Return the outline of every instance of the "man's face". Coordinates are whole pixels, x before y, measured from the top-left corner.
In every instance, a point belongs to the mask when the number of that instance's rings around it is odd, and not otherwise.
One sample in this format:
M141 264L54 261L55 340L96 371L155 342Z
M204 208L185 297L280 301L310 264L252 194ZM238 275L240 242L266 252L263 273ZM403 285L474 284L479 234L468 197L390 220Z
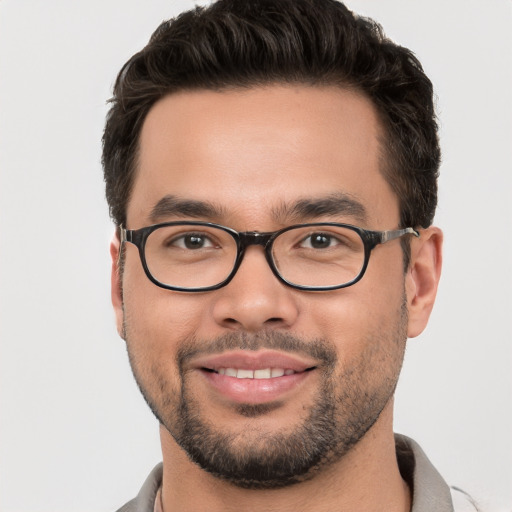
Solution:
M145 275L135 246L127 243L121 299L117 300L118 327L126 340L133 371L142 392L162 424L189 456L209 472L245 487L279 487L313 475L317 470L341 459L383 416L390 417L391 400L402 361L407 329L407 318L402 253L398 239L374 249L364 279L349 288L325 292L306 292L287 287L272 274L261 246L250 246L234 279L220 290L198 293L175 292L156 287ZM381 130L373 104L357 93L337 88L271 86L247 90L183 92L165 97L150 110L142 129L137 173L127 211L127 228L136 229L159 222L182 220L205 220L243 231L274 231L292 224L308 222L341 222L376 230L397 229L399 220L398 201L379 171ZM275 378L245 379L222 374L223 370L275 370ZM343 208L347 201L324 201L333 198L351 201L355 208ZM296 209L298 202L311 204L309 209Z

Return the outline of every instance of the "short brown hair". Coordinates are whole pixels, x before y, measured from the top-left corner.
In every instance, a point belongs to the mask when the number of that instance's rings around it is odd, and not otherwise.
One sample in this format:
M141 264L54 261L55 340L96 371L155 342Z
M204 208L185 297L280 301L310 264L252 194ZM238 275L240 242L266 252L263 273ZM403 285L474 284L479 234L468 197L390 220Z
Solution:
M427 227L432 223L437 202L437 181L440 156L432 85L413 53L386 38L380 26L372 20L357 16L336 0L220 0L207 7L198 7L161 24L153 34L147 46L135 55L124 65L117 78L103 137L103 164L107 198L112 218L117 225L126 224L126 211L136 170L139 135L148 110L163 96L180 90L246 88L275 83L330 85L355 88L370 98L377 109L385 131L382 172L398 197L400 206L400 222L402 226Z

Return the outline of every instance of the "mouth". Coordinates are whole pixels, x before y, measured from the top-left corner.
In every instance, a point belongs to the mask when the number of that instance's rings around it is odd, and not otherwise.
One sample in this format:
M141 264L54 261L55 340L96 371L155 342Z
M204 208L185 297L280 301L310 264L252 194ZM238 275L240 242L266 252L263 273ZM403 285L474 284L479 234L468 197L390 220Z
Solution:
M310 359L275 351L234 351L205 357L195 361L193 368L202 376L210 392L224 401L249 404L262 404L278 400L283 401L299 390L315 371L318 367L318 362Z
M291 368L268 368L252 370L254 369L247 369L227 367L223 367L215 369L211 368L201 368L205 371L239 379L272 379L286 376L290 376L295 374L314 370L317 367L313 366L302 371L296 371Z

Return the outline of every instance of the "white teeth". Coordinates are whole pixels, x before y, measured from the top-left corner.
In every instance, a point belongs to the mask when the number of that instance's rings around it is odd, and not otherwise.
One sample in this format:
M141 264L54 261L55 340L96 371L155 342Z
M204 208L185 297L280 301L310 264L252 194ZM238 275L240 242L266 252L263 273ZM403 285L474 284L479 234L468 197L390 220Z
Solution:
M287 376L296 373L293 369L273 368L269 368L263 369L253 370L230 368L219 368L217 371L218 374L223 375L230 377L235 377L241 379L266 379L284 376L285 375Z
M271 377L271 370L269 369L261 369L259 370L255 370L254 373L254 378L257 379L267 379Z

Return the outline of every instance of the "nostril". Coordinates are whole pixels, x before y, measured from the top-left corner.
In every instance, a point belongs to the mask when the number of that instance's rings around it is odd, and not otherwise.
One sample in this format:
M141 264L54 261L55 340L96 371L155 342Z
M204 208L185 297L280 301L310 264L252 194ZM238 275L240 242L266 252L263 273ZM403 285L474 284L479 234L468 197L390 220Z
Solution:
M267 319L265 323L278 323L283 321L283 319L276 317L272 317L274 318Z
M234 327L243 326L244 322L240 322L234 318L228 317L223 319L223 322L225 326L229 326ZM282 324L284 320L281 318L277 317L273 317L268 319L263 322L267 327L272 326L276 326ZM250 326L244 325L248 328ZM247 323L248 322L245 322L246 325Z

